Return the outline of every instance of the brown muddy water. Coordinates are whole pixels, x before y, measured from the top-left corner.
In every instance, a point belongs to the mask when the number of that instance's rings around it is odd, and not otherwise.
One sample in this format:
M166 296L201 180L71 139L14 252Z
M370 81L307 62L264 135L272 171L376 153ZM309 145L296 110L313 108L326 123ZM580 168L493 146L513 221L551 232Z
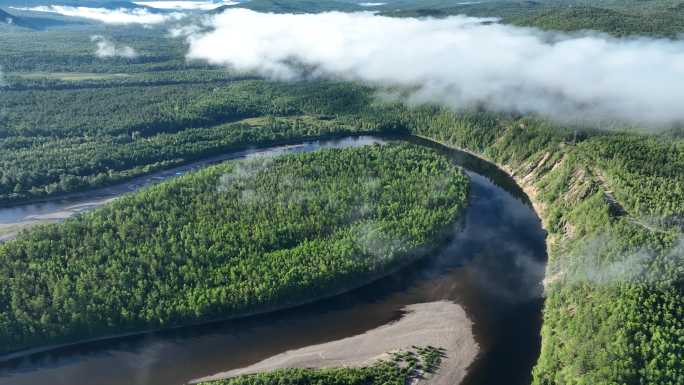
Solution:
M359 289L305 306L249 318L82 344L7 360L0 357L0 385L180 385L197 378L250 365L285 351L354 336L400 319L404 306L448 299L463 306L474 323L474 331L481 348L480 354L463 383L470 385L508 384L517 385L529 384L531 369L539 354L542 300L542 282L546 257L544 231L526 196L510 177L492 165L467 154L414 138L391 139L378 137L363 136L334 140L303 142L296 145L240 152L156 174L90 195L0 210L0 223L15 223L63 211L127 192L221 160L280 153L366 145L404 139L443 152L466 169L472 182L470 201L459 227L455 227L453 237L443 250L383 279Z

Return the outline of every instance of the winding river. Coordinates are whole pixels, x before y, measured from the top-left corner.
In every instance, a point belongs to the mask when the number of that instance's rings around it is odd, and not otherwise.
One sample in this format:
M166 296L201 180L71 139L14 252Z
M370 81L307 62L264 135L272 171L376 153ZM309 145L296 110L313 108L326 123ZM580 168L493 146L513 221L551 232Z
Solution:
M430 256L398 272L357 290L305 306L249 318L87 343L9 359L0 357L0 385L180 385L197 378L248 366L286 351L358 335L401 319L406 306L445 300L452 301L464 307L473 325L480 352L463 383L469 385L499 384L529 384L531 369L539 353L542 299L541 286L546 258L545 233L526 196L510 177L494 166L473 156L413 137L393 138L363 136L340 139L302 142L297 144L236 152L137 179L122 185L53 201L0 209L0 226L29 226L35 222L54 221L103 204L119 195L222 160L294 152L368 145L396 140L406 140L441 151L466 169L472 183L470 201L461 226L441 252Z

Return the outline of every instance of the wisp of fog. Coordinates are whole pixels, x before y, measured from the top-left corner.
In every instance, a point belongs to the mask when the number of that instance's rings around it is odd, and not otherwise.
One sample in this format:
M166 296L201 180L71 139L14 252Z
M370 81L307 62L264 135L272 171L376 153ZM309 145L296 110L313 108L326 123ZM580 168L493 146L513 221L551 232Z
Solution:
M684 98L684 42L676 40L637 38L614 38L596 33L563 34L501 24L492 19L457 16L440 19L390 18L368 13L270 14L235 8L207 19L201 31L190 35L188 57L278 79L293 79L302 76L305 67L307 76L363 81L379 86L401 87L409 92L409 101L419 103L439 103L455 109L483 106L496 111L540 114L562 121L587 121L608 120L662 127L677 124L684 120L684 110L679 104Z
M121 57L131 59L136 58L138 55L136 51L132 48L128 46L119 46L115 44L115 43L100 35L93 35L90 40L96 43L97 48L95 53L97 57L102 58Z

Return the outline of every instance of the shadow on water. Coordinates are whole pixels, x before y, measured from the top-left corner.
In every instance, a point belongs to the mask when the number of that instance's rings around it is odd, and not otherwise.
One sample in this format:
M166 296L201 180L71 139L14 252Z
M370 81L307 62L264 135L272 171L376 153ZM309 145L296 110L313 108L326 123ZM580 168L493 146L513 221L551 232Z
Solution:
M403 138L419 145L426 145L444 153L467 170L472 182L469 207L464 211L462 222L448 245L440 252L396 273L357 290L309 305L256 317L77 345L0 363L0 385L70 385L86 382L90 385L179 385L193 379L249 365L285 351L353 336L400 319L406 305L443 300L451 300L464 306L473 322L481 353L470 369L466 384L525 384L530 382L531 369L539 353L541 313L541 289L545 260L545 233L527 198L509 176L490 164L470 155L416 138ZM332 141L308 142L285 151L309 151L329 147L345 147L385 142L397 139L363 137Z

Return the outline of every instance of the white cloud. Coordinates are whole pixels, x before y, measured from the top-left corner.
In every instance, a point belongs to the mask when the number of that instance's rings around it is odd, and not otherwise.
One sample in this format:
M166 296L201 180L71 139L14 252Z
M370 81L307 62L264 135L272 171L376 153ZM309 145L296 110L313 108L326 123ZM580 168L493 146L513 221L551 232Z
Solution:
M194 35L206 30L201 27L197 25L184 25L186 26L181 26L170 28L168 36L172 38L186 37Z
M52 5L48 6L40 6L28 8L12 8L25 11L55 13L65 16L86 18L110 24L158 24L173 20L178 20L186 16L181 13L159 14L150 12L146 9L142 8L130 9L122 8L113 10L104 8L74 7L69 6Z
M120 57L132 59L138 56L137 52L132 48L128 46L118 46L113 42L100 35L93 35L90 40L97 44L96 56L103 58Z
M218 2L210 1L145 1L141 2L134 2L134 4L160 9L187 10L212 10L223 6L240 4L236 1L216 1Z
M607 119L662 125L684 121L684 109L680 106L684 97L684 42L641 38L617 39L597 34L568 35L492 23L492 19L480 19L457 16L441 19L414 19L374 16L368 13L266 14L236 8L215 16L207 22L211 30L191 35L188 57L279 78L295 78L300 71L294 62L316 68L314 75L364 81L375 84L404 86L413 90L411 97L413 101L442 103L454 108L484 105L494 110L539 113L559 119L603 120Z
M388 4L387 3L379 2L365 2L363 3L359 3L360 6L365 7L376 7L384 5Z

